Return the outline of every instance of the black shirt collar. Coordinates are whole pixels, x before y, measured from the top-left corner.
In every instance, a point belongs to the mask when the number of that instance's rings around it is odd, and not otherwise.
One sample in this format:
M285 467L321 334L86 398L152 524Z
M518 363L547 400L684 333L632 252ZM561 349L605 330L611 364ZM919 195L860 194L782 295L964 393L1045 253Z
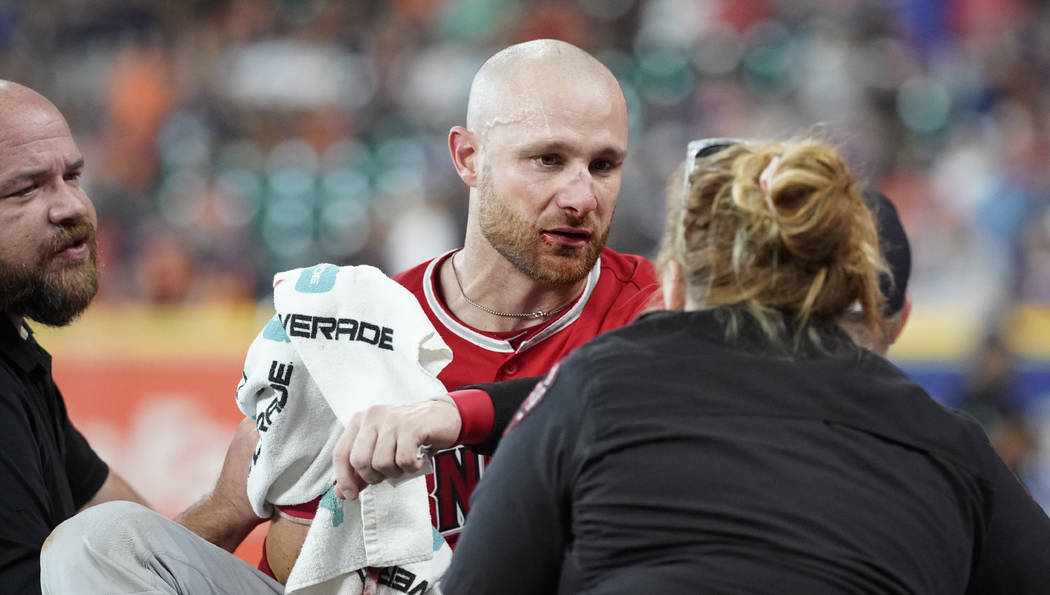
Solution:
M30 372L35 366L41 366L45 371L50 372L51 359L49 354L38 345L29 326L24 321L22 325L28 335L24 340L19 332L5 315L3 320L0 320L0 355L9 360L25 372Z
M808 333L796 346L792 339L795 329L789 319L785 336L775 340L766 335L756 320L745 311L739 309L737 332L730 337L726 335L729 307L709 309L684 311L653 311L645 313L638 318L666 325L670 328L684 329L688 332L702 336L713 342L741 349L748 352L774 356L785 356L791 359L834 356L856 356L860 348L835 324L829 320L819 319L810 320L809 325L819 340L817 345L810 341Z

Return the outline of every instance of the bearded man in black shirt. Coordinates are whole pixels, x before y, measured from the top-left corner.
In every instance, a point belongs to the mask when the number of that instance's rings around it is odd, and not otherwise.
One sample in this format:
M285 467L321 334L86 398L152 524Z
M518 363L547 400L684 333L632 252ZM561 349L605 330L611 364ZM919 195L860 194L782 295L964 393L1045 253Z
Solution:
M85 162L61 113L47 98L17 83L0 80L0 487L0 593L40 593L40 553L51 530L81 509L107 501L122 500L144 503L139 495L103 462L69 420L63 398L52 377L50 355L36 343L26 319L52 326L64 326L76 318L89 304L97 291L96 212L79 183ZM244 508L230 503L235 494L243 497L248 456L236 450L250 434L242 427L226 460L245 461L243 466L226 465L216 490L178 519L184 525L220 547L241 542L239 537L220 533L214 521Z

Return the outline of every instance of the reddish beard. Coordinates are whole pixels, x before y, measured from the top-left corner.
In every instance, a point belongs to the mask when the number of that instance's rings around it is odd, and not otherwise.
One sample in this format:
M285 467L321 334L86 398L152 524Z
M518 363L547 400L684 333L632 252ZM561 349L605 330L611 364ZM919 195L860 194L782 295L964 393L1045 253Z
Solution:
M0 263L0 311L27 317L49 326L64 326L80 315L89 304L98 290L98 273L96 240L94 227L85 220L72 225L65 226L43 246L35 263L21 264ZM55 265L56 255L73 240L83 238L88 247L88 257L82 262Z
M541 283L552 285L571 285L583 279L590 271L599 257L608 236L609 228L597 229L584 218L566 217L560 220L547 220L532 224L514 210L492 187L489 175L483 175L478 183L479 207L479 223L482 234L497 251L523 273ZM589 233L589 239L584 246L549 245L541 240L542 229L552 229L560 227L570 227Z

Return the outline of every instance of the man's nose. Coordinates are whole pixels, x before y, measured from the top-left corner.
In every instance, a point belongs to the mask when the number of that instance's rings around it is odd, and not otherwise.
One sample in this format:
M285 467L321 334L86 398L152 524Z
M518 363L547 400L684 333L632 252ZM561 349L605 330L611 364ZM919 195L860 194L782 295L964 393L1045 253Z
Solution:
M590 172L585 169L576 171L557 195L556 204L561 208L574 211L579 216L583 216L597 208L598 202L595 190L595 182Z
M48 214L51 222L57 225L87 219L90 212L89 200L85 194L79 187L71 185L63 179L56 183L51 197Z

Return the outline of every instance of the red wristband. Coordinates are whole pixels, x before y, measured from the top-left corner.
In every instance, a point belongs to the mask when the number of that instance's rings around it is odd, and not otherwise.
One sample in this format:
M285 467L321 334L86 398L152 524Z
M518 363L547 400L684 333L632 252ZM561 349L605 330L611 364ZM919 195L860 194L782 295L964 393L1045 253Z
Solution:
M450 395L458 409L461 417L461 431L457 440L457 444L479 444L489 437L492 431L494 422L494 409L490 395L485 391L478 389L465 389L450 392Z

